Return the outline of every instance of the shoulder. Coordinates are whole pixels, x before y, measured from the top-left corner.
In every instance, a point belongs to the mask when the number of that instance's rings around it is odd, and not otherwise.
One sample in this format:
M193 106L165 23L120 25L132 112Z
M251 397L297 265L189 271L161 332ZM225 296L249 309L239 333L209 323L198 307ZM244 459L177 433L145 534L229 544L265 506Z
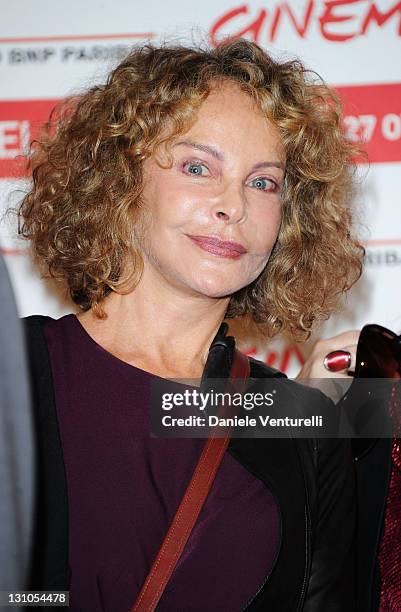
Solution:
M32 353L40 352L46 348L45 341L43 334L43 330L47 323L56 320L49 316L41 315L32 315L21 318L21 321L24 333L28 356L32 356Z
M36 343L44 341L43 331L47 324L51 322L56 322L57 320L49 316L45 315L30 315L20 319L24 332L26 341L28 344L28 348Z
M269 366L263 362L259 360L252 357L248 356L248 359L250 363L250 376L253 378L279 377L286 378L286 375L282 372L276 369Z
M41 345L44 341L43 334L43 330L46 325L47 324L52 321L56 321L52 317L44 315L32 315L25 317L21 318L21 321L25 336L25 339L27 344L28 352L32 349L34 349L36 345Z
M40 315L32 315L21 319L25 333L32 392L33 418L38 453L37 464L37 504L39 510L36 517L35 537L32 543L33 553L32 573L30 577L30 588L42 590L68 590L69 584L68 547L68 500L64 461L55 401L51 365L45 337L43 332L47 324L56 320L48 316Z
M35 395L38 391L38 385L43 384L50 385L51 376L50 371L50 364L47 344L43 332L47 323L56 320L48 316L42 315L30 315L32 316L23 317L21 321L24 333L27 359L32 389Z
M252 357L248 357L250 364L250 377L256 379L282 379L279 381L275 381L285 390L289 397L290 397L301 402L326 404L327 406L334 407L333 402L320 390L300 383L287 377L283 372L269 366L263 362Z
M42 330L45 325L49 322L56 320L51 317L46 315L32 315L21 318L21 322L24 328L26 333L33 332L33 331Z
M302 463L310 465L313 471L307 470L313 480L314 472L318 465L319 455L332 451L331 447L337 444L331 444L332 439L326 439L329 435L337 438L338 428L338 412L332 400L317 388L310 387L288 378L285 374L267 365L260 361L250 357L250 375L252 383L248 390L255 392L275 392L274 411L274 416L301 419L302 423L309 422L313 416L322 417L323 429L318 435L312 427L309 434L308 426L300 431L290 429L288 433L296 442Z

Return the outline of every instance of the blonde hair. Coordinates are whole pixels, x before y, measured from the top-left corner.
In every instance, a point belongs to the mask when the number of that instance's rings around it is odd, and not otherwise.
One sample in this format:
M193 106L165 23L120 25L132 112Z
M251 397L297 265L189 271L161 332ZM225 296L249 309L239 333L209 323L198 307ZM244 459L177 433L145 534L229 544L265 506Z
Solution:
M112 290L122 292L139 281L143 263L135 240L134 229L143 185L142 164L161 142L168 142L189 128L214 83L227 79L235 83L254 100L265 115L278 128L285 148L287 164L283 191L283 220L278 238L267 266L257 279L231 296L226 318L248 315L270 336L285 330L299 338L308 336L314 322L328 317L338 299L360 276L364 250L353 235L350 203L356 146L346 138L342 126L341 104L335 92L298 60L278 62L256 44L242 39L223 43L215 49L148 44L135 48L113 71L105 84L96 86L80 96L68 99L53 112L40 141L33 143L29 160L34 184L19 208L20 234L30 240L36 257L49 275L67 281L71 298L83 311L92 308L99 317L105 316L101 301ZM160 135L167 120L172 127L169 135Z

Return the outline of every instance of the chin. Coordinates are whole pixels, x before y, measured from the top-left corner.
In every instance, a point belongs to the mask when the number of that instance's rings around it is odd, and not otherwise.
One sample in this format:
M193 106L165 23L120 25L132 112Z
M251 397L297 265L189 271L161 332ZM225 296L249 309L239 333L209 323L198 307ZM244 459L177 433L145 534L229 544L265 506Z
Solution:
M198 292L205 296L213 298L218 298L230 296L240 289L248 285L249 282L239 283L237 278L235 282L228 282L227 278L223 279L219 276L210 276L206 278L196 278L196 287L194 286Z

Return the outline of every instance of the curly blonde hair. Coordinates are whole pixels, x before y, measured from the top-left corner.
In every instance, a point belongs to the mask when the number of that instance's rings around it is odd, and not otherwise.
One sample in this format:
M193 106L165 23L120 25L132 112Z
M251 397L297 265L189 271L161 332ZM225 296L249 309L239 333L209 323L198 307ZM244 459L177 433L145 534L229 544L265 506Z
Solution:
M315 321L327 318L342 294L360 277L364 250L353 234L350 200L353 186L355 145L346 138L342 125L342 108L336 93L298 60L277 62L255 43L239 39L224 42L215 49L146 44L136 48L112 71L105 84L93 87L82 95L68 99L54 110L40 140L32 143L29 161L34 183L19 207L19 233L31 241L34 254L49 276L67 281L72 300L83 310L93 309L99 318L106 316L101 302L111 290L123 292L136 286L142 273L143 261L135 239L135 221L140 208L143 183L142 164L162 142L167 144L190 127L196 117L196 111L208 95L213 84L229 79L248 94L279 131L285 148L287 163L282 197L283 218L279 235L267 266L257 279L231 296L226 318L248 315L269 336L286 331L299 338L308 336ZM169 135L161 133L167 122L171 127Z

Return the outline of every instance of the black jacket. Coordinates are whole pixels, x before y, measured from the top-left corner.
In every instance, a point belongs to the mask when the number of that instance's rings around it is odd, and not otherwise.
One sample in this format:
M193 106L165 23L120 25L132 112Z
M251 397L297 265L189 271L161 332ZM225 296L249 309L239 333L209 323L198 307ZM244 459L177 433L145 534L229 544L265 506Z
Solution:
M354 559L353 550L355 511L354 470L349 441L334 439L295 439L231 438L227 451L268 487L275 497L279 507L281 522L281 539L279 552L273 568L260 589L249 601L244 610L278 612L346 612L355 610L354 591ZM70 577L68 562L68 503L65 470L56 413L50 363L42 328L51 318L42 316L32 316L24 319L32 384L38 453L38 486L36 528L31 588L68 590ZM219 334L212 343L203 376L225 378L230 370L235 339ZM316 400L317 395L322 402L330 402L321 392L291 382L297 401L307 403ZM284 375L251 358L251 377L257 379Z
M357 566L357 612L378 612L380 605L381 579L378 557L383 530L386 505L392 465L391 457L392 439L384 438L376 440L354 440L354 453L356 460L357 488L357 521L356 556L358 561Z

